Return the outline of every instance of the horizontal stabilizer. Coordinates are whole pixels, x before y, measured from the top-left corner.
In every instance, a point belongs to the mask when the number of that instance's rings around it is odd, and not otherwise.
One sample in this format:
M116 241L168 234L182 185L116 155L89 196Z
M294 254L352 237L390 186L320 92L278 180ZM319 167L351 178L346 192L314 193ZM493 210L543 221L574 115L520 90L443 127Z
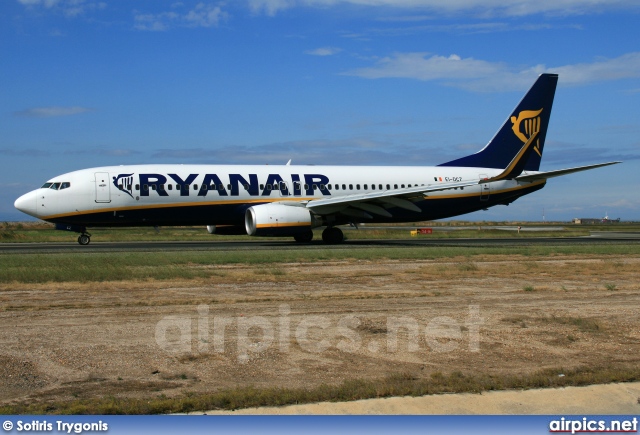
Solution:
M550 171L518 176L515 180L522 181L536 181L565 175L573 173L597 168L611 165L621 163L623 163L619 161L610 162L591 165L573 168Z

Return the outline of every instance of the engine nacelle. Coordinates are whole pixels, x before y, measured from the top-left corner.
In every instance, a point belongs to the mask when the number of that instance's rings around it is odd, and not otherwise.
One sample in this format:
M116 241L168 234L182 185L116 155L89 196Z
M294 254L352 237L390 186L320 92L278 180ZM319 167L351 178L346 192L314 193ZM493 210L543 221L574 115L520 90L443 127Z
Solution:
M253 236L293 236L305 233L314 228L322 225L321 219L317 216L312 214L307 208L293 205L287 205L279 203L270 203L254 206L248 208L245 215L245 225L247 234Z

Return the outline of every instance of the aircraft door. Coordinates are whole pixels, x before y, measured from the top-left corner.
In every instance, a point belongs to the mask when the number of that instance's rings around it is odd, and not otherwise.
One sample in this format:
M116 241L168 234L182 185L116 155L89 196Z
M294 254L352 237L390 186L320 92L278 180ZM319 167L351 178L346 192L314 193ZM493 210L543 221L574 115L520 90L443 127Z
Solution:
M489 198L491 189L490 187L490 183L482 183L480 186L480 201L487 201ZM485 174L480 174L479 177L480 180L485 180L489 177Z
M95 201L97 203L110 203L110 185L109 174L105 172L96 172L95 175L95 189L96 194Z

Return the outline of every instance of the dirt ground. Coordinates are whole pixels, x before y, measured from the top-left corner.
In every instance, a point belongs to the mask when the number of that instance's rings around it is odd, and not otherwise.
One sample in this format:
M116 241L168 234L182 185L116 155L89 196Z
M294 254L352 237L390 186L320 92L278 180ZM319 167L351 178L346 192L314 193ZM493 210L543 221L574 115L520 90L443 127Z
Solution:
M525 374L548 368L637 364L640 360L640 256L596 258L566 255L549 257L496 257L418 261L403 260L349 261L269 266L215 266L216 274L208 280L87 283L9 284L0 286L0 404L20 400L65 400L102 396L146 397L163 394L171 397L186 392L206 392L241 386L311 387L355 378L372 379L394 374L407 374L419 378L439 373Z

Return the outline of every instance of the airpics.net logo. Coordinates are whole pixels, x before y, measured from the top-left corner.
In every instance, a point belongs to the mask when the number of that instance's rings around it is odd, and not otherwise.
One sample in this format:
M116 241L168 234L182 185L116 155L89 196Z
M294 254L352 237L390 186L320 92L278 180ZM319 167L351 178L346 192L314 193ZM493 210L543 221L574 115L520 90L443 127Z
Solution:
M334 349L350 353L364 352L393 354L398 352L423 353L430 351L440 353L466 349L471 352L480 352L480 327L484 322L478 305L470 305L463 319L457 320L443 315L429 319L419 319L409 316L388 316L372 327L362 316L346 315L338 318L319 315L292 316L289 304L281 304L275 314L259 316L230 316L213 314L208 305L199 305L194 315L180 315L166 316L155 325L155 340L160 349L173 354L202 354L235 352L239 363L247 363L254 356L274 348L281 353L289 353L293 344L303 351L312 354L317 354Z

